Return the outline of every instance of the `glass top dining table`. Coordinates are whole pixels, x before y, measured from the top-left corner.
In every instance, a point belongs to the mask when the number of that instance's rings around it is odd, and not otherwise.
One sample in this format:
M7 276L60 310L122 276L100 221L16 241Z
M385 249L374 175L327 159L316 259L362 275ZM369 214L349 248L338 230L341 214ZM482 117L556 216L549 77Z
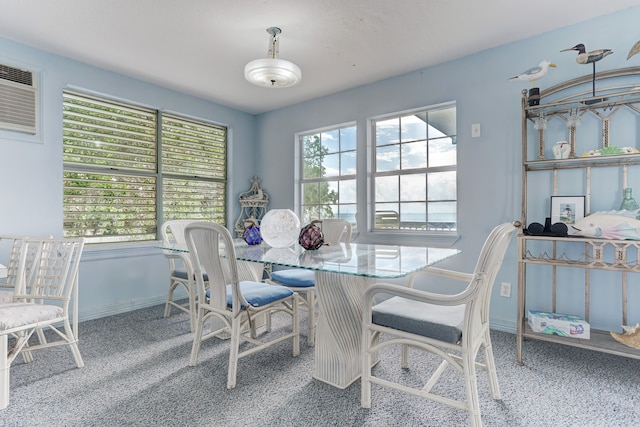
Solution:
M242 239L233 239L236 252L235 256L237 260L247 261L284 267L298 268L382 279L402 278L458 254L459 250L451 248L350 243L340 243L336 245L323 245L317 250L306 250L297 244L284 248L273 248L265 244L255 245L249 245ZM185 245L160 246L164 250L176 252L189 252Z
M316 291L319 303L319 315L315 341L314 378L341 389L345 388L359 378L361 370L360 345L363 297L366 290L373 283L390 279L405 278L458 254L460 250L448 248L350 243L323 246L316 250L306 250L296 244L288 248L272 248L264 244L251 246L241 239L234 239L235 256L237 260L290 268L301 268L315 271ZM186 252L186 247L162 246L163 250Z
M420 247L352 243L340 243L336 245L325 245L316 250L306 250L296 244L288 248L274 248L264 245L250 246L241 239L234 239L237 260L265 263L283 267L301 268L312 270L381 279L401 278L457 254L459 250L448 248Z

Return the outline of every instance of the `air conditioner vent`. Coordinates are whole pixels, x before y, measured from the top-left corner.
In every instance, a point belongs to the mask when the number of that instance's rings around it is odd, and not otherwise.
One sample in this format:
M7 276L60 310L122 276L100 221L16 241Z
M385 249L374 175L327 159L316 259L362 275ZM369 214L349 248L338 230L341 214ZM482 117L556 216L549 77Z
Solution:
M5 129L30 133L35 134L37 129L36 125L37 121L37 94L36 75L33 71L24 70L0 64L0 129Z

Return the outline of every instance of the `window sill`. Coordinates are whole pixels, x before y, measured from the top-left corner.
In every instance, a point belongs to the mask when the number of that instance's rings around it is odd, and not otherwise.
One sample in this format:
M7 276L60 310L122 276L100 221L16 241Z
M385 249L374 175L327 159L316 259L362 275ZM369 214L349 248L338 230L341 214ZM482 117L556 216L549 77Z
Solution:
M367 242L378 244L396 245L400 244L406 246L424 246L426 245L440 247L451 247L462 237L456 233L431 233L417 232L411 233L387 231L376 231L365 234Z
M144 242L118 243L92 244L86 244L83 253L83 261L91 261L137 257L146 256L155 256L162 253L159 248L161 241L146 241Z

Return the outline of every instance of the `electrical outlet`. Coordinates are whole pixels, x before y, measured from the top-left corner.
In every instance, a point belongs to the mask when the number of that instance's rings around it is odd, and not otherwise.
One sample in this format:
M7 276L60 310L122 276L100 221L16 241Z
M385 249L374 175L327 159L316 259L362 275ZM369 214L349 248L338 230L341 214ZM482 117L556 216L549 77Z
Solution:
M501 284L501 288L500 295L503 297L510 298L511 290L511 284L506 282L502 282Z

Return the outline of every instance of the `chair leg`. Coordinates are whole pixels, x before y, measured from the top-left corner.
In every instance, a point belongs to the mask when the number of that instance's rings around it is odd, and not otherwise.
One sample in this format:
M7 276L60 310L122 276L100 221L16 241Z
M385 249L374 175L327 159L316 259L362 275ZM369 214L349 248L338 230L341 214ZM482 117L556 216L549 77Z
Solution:
M462 356L463 360L463 372L465 379L465 385L467 402L466 406L469 414L469 425L472 427L481 427L482 423L480 414L479 399L477 385L475 363L475 352L464 351Z
M7 357L8 349L8 338L6 334L0 336L0 410L4 409L8 406L9 400L10 367Z
M204 320L202 317L202 311L198 310L197 320L196 324L196 328L193 341L191 354L189 364L191 366L196 366L198 363L198 357L201 345L202 338L204 325Z
M497 376L497 372L495 362L492 350L492 345L491 340L489 334L489 330L485 334L485 341L482 346L484 353L484 357L486 366L490 389L491 397L496 400L501 400L501 394L498 380Z
M265 313L265 324L266 332L271 332L272 328L272 324L271 313L267 313L266 315Z
M25 363L31 363L34 361L34 357L32 352L28 349L28 342L26 342L21 352L22 356ZM40 343L46 343L46 338L45 340L41 329L38 329L37 333L39 337L40 341ZM20 335L24 336L25 332L20 332L16 335Z
M292 327L294 336L292 342L292 355L295 357L299 356L300 352L300 347L299 324L299 295L294 294L291 304L293 313L292 316Z
M166 318L170 317L171 311L171 303L173 300L173 295L175 288L176 290L177 283L170 280L169 290L168 291L167 300L165 305L164 318Z
M188 295L189 303L190 329L193 333L195 330L195 326L197 321L196 300L197 297L196 292L196 283L189 283Z
M308 306L308 333L307 344L310 348L315 346L316 314L316 309L317 299L315 290L308 290L307 295L306 302Z
M401 345L401 368L404 369L408 369L409 367L409 361L408 363L409 355L408 357L409 350L409 346L405 345Z
M241 328L241 316L237 316L232 319L232 324L229 361L228 372L228 376L227 389L231 389L235 387L236 383L237 369L239 348Z
M78 368L84 367L84 363L77 343L77 338L74 333L67 318L64 322L64 327L67 338L69 341L69 346L75 361Z
M361 378L361 408L371 408L371 384L370 380L372 359L371 361L371 354L369 350L369 341L370 331L365 330L362 335L362 355Z

